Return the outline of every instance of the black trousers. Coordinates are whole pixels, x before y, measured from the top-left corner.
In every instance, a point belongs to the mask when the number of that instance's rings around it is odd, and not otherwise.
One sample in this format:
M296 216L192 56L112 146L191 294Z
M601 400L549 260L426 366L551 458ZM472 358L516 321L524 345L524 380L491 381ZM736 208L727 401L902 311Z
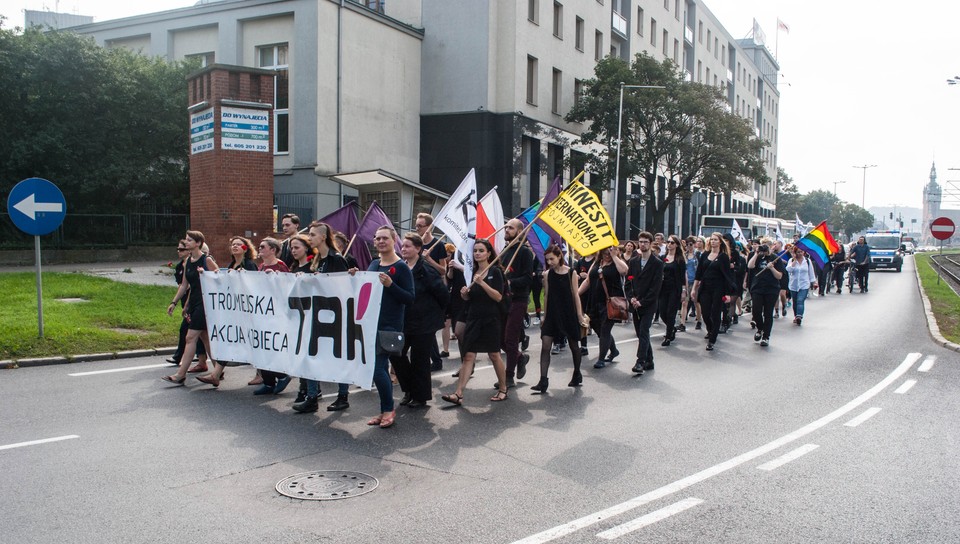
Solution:
M430 368L432 347L436 345L436 332L423 334L405 334L405 344L401 355L390 356L390 360L402 391L410 394L413 400L425 402L432 400L432 386Z
M762 337L769 339L772 330L774 305L775 306L779 299L779 293L769 294L752 293L753 318L758 330L762 333Z
M653 353L650 340L650 328L657 312L657 307L652 307L633 312L633 322L636 334L638 338L637 361L645 366L653 363ZM664 317L664 312L661 308L661 317Z
M707 330L708 338L708 342L712 343L716 343L721 323L721 316L724 305L722 299L725 293L721 285L714 285L707 283L701 283L699 288L698 299L700 303L703 320Z
M676 326L676 320L681 304L681 292L673 289L661 289L659 296L658 306L660 317L666 327L666 338L673 340Z

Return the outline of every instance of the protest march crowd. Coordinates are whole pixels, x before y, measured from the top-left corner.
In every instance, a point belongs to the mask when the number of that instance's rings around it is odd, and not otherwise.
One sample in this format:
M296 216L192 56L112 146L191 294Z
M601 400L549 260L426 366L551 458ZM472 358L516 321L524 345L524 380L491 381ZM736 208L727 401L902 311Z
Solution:
M177 351L169 361L177 366L177 372L162 379L181 386L191 372L203 383L218 387L229 359L217 356L224 335L208 322L216 304L202 295L211 274L262 275L261 282L289 274L322 282L365 273L379 284L375 333L365 335L376 353L371 375L338 385L338 395L327 411L348 409L350 383L378 389L381 412L366 424L386 428L395 424L394 383L404 392L400 405L416 409L433 400L431 372L441 370L455 337L461 360L455 389L440 396L445 403L461 406L478 354L487 354L497 376L490 402L502 402L528 371L528 326L540 328L539 381L530 389L540 395L548 392L551 358L569 348L573 364L568 387L583 385L582 360L590 355L588 336L596 335L597 351L593 369L602 370L620 355L611 332L617 323L632 323L638 341L633 374L640 375L655 368L650 326L661 321L666 331L659 348L666 350L689 325L704 334L706 351L714 351L723 335L746 315L758 346L768 347L775 322L792 312L794 325L802 326L807 295L822 296L856 286L861 294L868 291L870 248L862 237L847 248L833 240L824 223L788 243L777 233L748 239L740 232L685 237L641 232L633 239L620 241L613 235L610 220L596 195L575 180L563 189L557 179L542 200L520 215L505 222L495 190L478 199L472 170L438 215L417 214L413 231L400 234L375 202L358 223L352 203L301 230L299 217L287 213L281 221L283 239L265 237L257 244L239 235L230 239L230 263L222 270L210 255L201 232L190 230L179 243L175 278L179 286L167 310L170 315L182 304L182 321ZM284 373L253 355L232 362L251 363L260 370L249 385L258 386L253 395L280 395L298 375L299 389L292 410L307 413L319 410L320 382L325 376ZM337 346L308 356L307 363L331 359L358 366L354 355L344 360L337 332L331 345L313 334L310 346ZM362 303L350 297L347 312L362 345ZM266 320L274 313L262 311L263 297L237 297L238 303L262 309L256 318ZM291 312L310 313L311 297L289 297ZM320 296L314 298L313 318L319 321ZM353 353L354 336L348 336L347 352ZM301 338L296 337L296 353L301 352ZM281 355L289 349L284 336Z

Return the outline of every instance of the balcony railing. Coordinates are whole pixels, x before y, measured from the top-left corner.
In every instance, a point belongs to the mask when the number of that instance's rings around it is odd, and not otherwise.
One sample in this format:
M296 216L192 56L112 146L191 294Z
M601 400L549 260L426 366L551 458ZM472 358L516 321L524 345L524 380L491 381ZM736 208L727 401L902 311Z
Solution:
M612 28L626 38L628 31L628 24L627 20L624 16L614 10L612 13Z

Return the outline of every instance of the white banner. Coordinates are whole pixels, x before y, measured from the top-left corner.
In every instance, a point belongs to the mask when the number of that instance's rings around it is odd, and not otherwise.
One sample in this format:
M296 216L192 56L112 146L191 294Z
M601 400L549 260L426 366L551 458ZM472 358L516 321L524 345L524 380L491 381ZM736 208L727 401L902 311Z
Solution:
M201 274L204 308L214 359L247 363L259 368L322 381L355 384L367 390L371 387L375 362L379 313L383 288L375 272L320 274L298 274L232 271Z
M467 285L471 284L473 275L473 249L476 238L478 197L476 184L475 171L471 169L436 217L434 223L435 227L442 231L456 247L464 264L464 275Z

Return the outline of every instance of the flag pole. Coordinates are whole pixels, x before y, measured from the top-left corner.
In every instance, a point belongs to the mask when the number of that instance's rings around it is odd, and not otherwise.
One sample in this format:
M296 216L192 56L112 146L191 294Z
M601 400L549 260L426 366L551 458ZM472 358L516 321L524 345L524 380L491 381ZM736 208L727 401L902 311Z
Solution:
M349 251L356 238L357 234L358 233L354 233L349 242L346 248L345 250L344 248L343 254L346 255Z

